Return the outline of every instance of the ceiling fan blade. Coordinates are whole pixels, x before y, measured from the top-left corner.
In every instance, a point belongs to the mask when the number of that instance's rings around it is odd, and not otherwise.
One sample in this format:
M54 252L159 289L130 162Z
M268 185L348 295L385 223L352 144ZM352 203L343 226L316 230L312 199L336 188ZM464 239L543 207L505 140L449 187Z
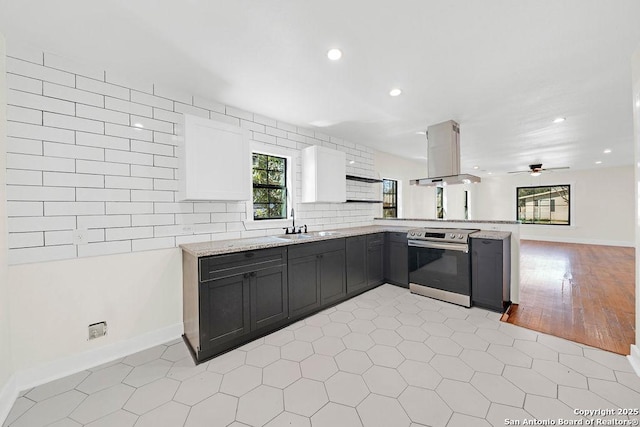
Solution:
M523 170L519 171L514 171L506 172L509 174L515 174L528 173L532 172L529 170Z
M544 171L561 170L565 169L569 169L570 167L566 166L568 167L559 167L545 168L541 169Z

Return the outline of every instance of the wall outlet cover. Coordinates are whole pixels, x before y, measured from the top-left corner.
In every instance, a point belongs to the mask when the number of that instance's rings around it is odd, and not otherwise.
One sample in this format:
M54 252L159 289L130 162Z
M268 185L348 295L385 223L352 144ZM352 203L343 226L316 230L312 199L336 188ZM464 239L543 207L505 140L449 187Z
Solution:
M88 325L88 340L90 340L104 336L107 332L107 325L106 321L96 323Z

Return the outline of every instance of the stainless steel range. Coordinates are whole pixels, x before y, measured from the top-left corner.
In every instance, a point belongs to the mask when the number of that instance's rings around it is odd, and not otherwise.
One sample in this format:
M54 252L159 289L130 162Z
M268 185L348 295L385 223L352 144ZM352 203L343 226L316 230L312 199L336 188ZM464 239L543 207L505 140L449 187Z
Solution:
M474 229L421 228L408 230L409 274L409 286L412 293L438 299L467 307L471 307L471 281L469 241L469 235L480 230Z

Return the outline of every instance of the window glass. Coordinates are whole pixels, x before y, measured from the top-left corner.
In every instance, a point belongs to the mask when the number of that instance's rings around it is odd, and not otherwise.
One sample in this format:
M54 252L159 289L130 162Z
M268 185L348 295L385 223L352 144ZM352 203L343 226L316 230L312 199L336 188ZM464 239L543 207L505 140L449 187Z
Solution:
M253 167L252 175L253 177L253 216L254 220L272 219L283 219L287 217L287 191L286 186L287 178L286 174L287 168L287 159L285 158L258 153L253 153L252 157Z
M383 218L397 218L397 180L383 179Z
M570 225L570 185L558 185L556 186L517 187L517 219L526 224L565 225Z

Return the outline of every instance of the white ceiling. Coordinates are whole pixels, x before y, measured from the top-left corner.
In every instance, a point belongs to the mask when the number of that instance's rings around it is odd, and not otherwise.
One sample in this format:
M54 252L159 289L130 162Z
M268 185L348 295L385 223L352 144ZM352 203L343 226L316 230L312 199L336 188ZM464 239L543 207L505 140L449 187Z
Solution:
M0 0L0 30L9 41L28 42L49 51L91 62L110 70L123 70L247 110L306 127L321 124L324 133L410 158L426 157L425 135L415 135L429 125L452 119L461 124L462 172L499 174L541 162L546 167L569 166L573 169L592 168L596 160L604 161L600 167L633 164L633 135L630 58L640 43L640 0L306 0L101 0ZM333 63L326 58L327 49L338 46L344 53L343 59ZM387 94L392 87L402 88L403 95L393 98ZM567 118L562 124L551 123L559 115ZM614 151L603 155L605 147Z

